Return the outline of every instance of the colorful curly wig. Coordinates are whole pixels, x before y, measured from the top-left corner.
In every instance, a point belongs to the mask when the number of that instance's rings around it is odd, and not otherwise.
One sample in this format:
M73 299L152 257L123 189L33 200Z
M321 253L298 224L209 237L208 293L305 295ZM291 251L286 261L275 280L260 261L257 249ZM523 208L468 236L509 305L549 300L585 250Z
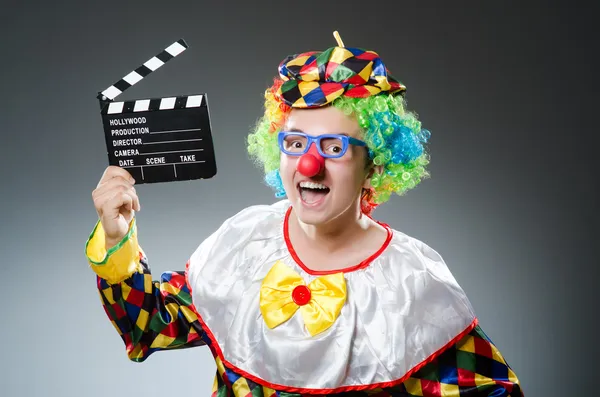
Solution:
M264 113L248 137L248 154L265 171L265 183L275 190L276 197L281 198L286 195L279 172L280 154L277 137L293 107L334 106L349 116L355 117L363 133L363 139L367 144L370 161L383 170L379 173L373 174L371 181L372 189L363 191L361 206L363 213L370 214L374 208L388 200L393 193L402 195L419 184L422 179L429 177L426 167L430 161L424 146L430 136L430 132L422 127L415 114L406 110L406 103L403 96L382 90L374 94L371 86L369 96L357 97L350 96L347 89L342 93L336 93L334 98L314 106L290 106L290 101L281 100L282 87L291 81L282 72L288 59L299 59L298 55L286 58L280 66L280 77L275 79L273 84L265 93ZM299 54L305 57L314 56L315 53ZM332 54L326 54L329 61Z

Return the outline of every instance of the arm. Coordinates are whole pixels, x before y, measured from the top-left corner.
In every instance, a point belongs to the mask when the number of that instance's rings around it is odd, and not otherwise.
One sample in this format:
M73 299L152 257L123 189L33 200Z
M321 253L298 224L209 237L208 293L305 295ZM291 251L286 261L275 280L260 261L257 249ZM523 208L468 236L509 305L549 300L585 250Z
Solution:
M132 218L128 232L118 244L106 251L105 246L105 235L101 222L97 223L86 244L86 256L89 264L97 276L97 286L103 306L107 315L124 342L129 359L140 363L155 351L193 347L204 344L204 335L185 280L184 272L167 272L162 274L159 281L153 281L145 254L138 244L135 218Z
M518 379L497 348L478 325L473 330L454 345L444 352L436 359L419 370L399 387L409 396L479 397L522 397L523 395Z

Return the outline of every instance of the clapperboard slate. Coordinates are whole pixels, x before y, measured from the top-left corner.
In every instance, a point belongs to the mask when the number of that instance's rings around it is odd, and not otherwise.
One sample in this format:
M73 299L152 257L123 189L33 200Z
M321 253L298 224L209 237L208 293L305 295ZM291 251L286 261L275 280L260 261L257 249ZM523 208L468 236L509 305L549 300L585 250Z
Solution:
M109 160L109 164L125 168L135 179L137 184L201 179L212 178L216 173L216 166L207 99L206 94L134 100L115 103L114 98L187 49L187 43L182 39L174 43L139 67L99 94L100 103Z

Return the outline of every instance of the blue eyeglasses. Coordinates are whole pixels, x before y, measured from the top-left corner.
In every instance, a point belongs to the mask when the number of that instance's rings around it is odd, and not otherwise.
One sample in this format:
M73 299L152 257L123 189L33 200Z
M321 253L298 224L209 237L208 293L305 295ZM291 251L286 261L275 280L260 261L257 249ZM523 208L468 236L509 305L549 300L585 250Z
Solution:
M291 132L281 131L278 135L278 141L280 149L283 153L294 156L300 156L306 153L314 141L320 155L325 158L338 158L343 156L346 152L349 144L357 146L366 146L365 142L355 138L340 134L327 134L314 137L301 132Z

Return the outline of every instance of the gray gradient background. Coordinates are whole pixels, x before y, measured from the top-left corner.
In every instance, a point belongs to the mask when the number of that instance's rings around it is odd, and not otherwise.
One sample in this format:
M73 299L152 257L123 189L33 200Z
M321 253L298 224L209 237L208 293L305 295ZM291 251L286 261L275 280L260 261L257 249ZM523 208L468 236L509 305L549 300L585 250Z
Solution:
M1 217L0 222L0 296L2 301L0 396L122 396L209 395L215 368L208 348L158 353L140 365L128 361L121 341L100 306L93 275L83 256L84 243L96 220L90 194L108 163L96 94L167 45L183 36L191 48L118 99L130 99L207 92L219 171L212 180L138 186L143 210L138 214L141 242L149 255L154 274L183 267L188 255L226 218L246 206L276 200L245 154L245 135L261 113L263 89L270 83L280 59L291 53L334 46L332 30L339 30L346 45L378 50L393 74L407 84L409 104L433 133L430 145L432 177L405 197L396 197L375 212L375 217L422 240L440 252L473 303L482 325L518 374L527 396L589 396L596 371L589 372L597 352L596 329L597 301L598 180L593 116L597 103L597 63L593 60L595 11L583 4L560 2L419 2L415 1L317 2L203 2L198 0L182 2L30 2L4 1L0 14L0 132Z

